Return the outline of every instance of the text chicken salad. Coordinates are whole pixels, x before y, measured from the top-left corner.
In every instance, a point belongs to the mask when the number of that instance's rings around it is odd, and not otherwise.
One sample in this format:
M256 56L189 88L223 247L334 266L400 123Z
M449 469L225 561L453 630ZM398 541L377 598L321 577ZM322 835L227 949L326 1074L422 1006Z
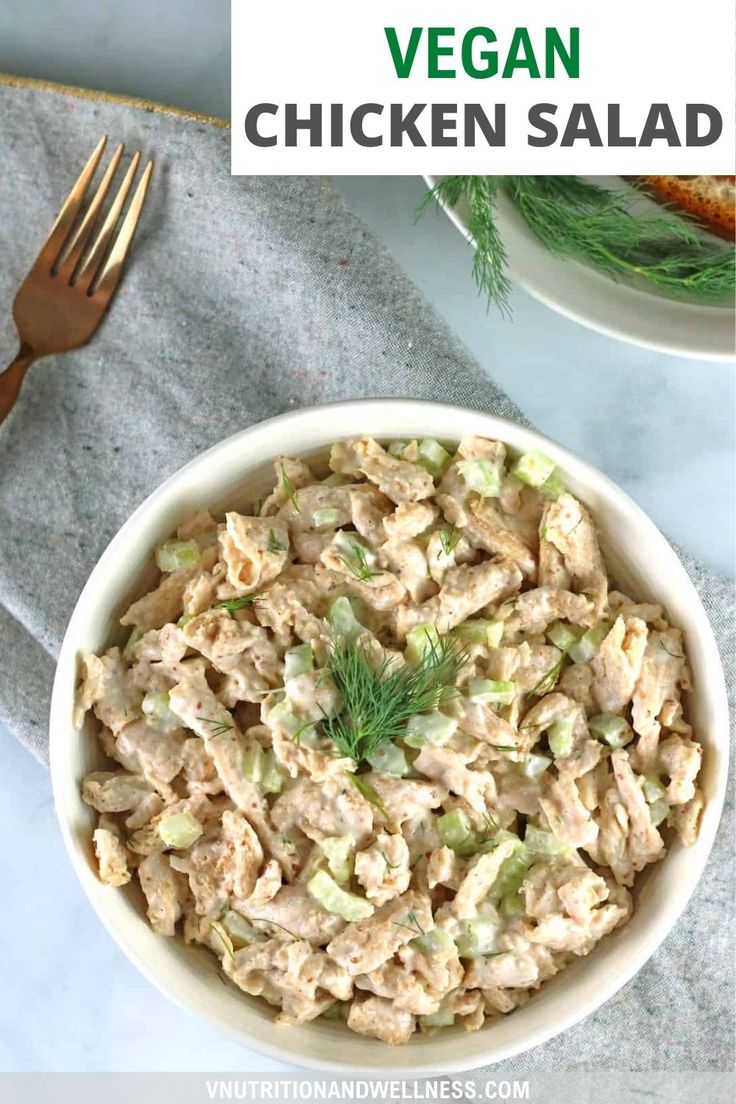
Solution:
M218 520L205 509L184 520L175 536L155 549L160 581L120 619L131 630L126 645L83 657L75 724L92 709L109 767L86 775L81 794L99 816L93 839L100 880L117 888L137 880L153 930L211 948L232 984L278 1008L277 1023L294 1025L328 1017L393 1046L453 1025L472 1030L526 1002L541 985L631 917L636 874L663 857L673 839L694 843L705 799L697 784L703 751L688 722L690 678L683 637L656 602L636 600L613 587L589 510L567 491L552 461L538 451L512 455L498 442L471 435L452 448L433 439L380 444L367 436L333 444L326 478L299 459L277 459L274 489L265 500Z

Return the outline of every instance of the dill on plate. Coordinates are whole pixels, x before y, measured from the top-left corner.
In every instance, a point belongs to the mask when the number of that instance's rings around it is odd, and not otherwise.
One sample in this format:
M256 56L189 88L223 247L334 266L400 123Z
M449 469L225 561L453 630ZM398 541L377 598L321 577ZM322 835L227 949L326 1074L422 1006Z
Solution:
M505 313L509 313L508 259L497 221L497 206L500 192L508 197L530 230L551 253L592 266L615 279L638 278L666 293L689 296L711 302L723 299L736 291L736 267L733 247L710 244L687 216L634 211L636 191L612 190L574 176L446 176L435 185L420 208L420 214L433 198L450 209L465 203L467 228L475 244L473 274L481 292Z

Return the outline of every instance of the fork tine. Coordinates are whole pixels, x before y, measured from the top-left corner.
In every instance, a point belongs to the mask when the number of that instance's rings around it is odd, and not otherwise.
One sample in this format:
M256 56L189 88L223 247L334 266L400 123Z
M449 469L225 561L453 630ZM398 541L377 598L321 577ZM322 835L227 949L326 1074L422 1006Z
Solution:
M108 140L105 134L98 143L63 205L36 260L34 267L41 266L50 270L53 266L62 250L70 228L75 220Z
M76 282L88 290L98 271L131 186L140 160L140 152L136 151L132 158L125 175L92 248L79 274Z
M121 226L114 244L105 264L94 292L108 298L112 295L119 281L130 244L134 235L145 199L148 186L153 169L153 161L149 160L143 172Z
M78 263L84 249L91 235L113 178L116 172L124 150L122 142L115 151L81 222L72 237L70 244L64 250L65 255L58 266L58 270L63 279L67 279L71 277Z

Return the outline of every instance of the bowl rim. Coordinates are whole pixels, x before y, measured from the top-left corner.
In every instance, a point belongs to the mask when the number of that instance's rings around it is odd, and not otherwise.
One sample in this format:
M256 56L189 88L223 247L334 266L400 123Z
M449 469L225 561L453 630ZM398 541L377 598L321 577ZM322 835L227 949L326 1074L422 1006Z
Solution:
M180 1008L203 1019L245 1047L277 1061L323 1072L380 1075L423 1075L466 1071L518 1056L546 1042L596 1011L633 977L667 937L693 895L710 854L723 809L727 781L729 752L728 702L722 664L713 631L697 591L671 545L638 504L605 474L538 431L499 415L444 402L387 397L346 400L288 411L239 430L192 458L157 486L123 523L99 557L76 602L59 652L51 698L49 726L50 766L54 803L64 845L90 905L119 948L156 989ZM447 413L452 439L461 420L482 421L489 435L516 448L540 448L564 469L573 469L576 479L622 505L659 543L661 552L686 592L698 624L697 633L708 657L709 698L714 709L713 740L721 753L711 795L687 876L664 907L663 915L640 934L635 950L628 948L625 968L564 1015L509 1042L481 1045L470 1059L439 1058L412 1062L411 1046L401 1049L407 1056L406 1064L383 1064L380 1059L389 1048L376 1048L376 1061L363 1065L290 1052L286 1031L283 1046L233 1024L183 991L184 987L162 979L103 906L92 896L89 865L74 837L63 806L62 787L65 747L76 736L59 702L68 690L66 668L76 669L75 630L116 552L145 517L156 512L187 476L216 462L219 454L260 434L269 436L268 448L258 458L264 463L280 454L291 425L313 421L317 436L321 419L340 413L342 426L360 426L360 418L395 406L410 407L414 415ZM480 1031L473 1038L483 1039Z

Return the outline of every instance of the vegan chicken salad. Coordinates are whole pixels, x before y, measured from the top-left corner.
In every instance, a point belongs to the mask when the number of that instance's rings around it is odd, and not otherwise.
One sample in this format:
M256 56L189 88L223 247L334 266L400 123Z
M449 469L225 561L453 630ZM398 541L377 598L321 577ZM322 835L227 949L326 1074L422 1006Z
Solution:
M228 512L220 522L201 510L155 551L160 583L131 606L120 621L131 630L126 645L83 657L76 724L92 709L110 766L83 779L83 799L100 814L93 839L101 881L114 887L138 880L153 930L211 948L231 983L279 1008L277 1022L296 1025L327 1016L391 1045L455 1024L471 1030L525 1002L541 985L629 918L636 875L663 857L672 838L694 843L704 802L697 781L702 753L686 717L689 675L682 634L655 602L640 602L613 588L589 511L565 488L552 462L538 451L511 457L502 443L472 436L451 452L434 439L381 445L367 437L334 444L325 478L298 459L278 458L274 491L246 513Z

